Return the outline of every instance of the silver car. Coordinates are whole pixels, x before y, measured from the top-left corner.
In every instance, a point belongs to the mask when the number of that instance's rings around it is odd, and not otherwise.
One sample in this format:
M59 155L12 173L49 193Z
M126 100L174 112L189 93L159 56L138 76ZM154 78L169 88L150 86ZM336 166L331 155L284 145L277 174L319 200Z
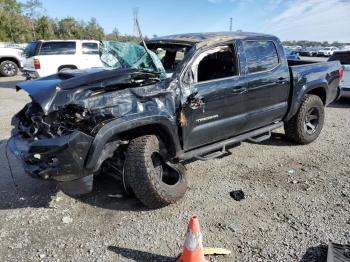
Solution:
M333 53L333 54L329 59L329 61L339 60L340 62L343 66L343 77L340 83L340 87L341 86L343 91L342 93L342 97L349 97L350 99L350 51L337 51Z

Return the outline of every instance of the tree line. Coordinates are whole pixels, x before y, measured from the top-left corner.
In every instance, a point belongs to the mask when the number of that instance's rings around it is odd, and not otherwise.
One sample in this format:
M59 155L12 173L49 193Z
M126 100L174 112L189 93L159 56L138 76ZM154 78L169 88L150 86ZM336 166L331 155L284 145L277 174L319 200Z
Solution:
M50 40L51 39L85 39L106 40L129 41L139 41L139 37L128 35L121 35L116 27L112 33L106 34L95 18L92 18L88 21L79 21L72 17L66 17L59 19L50 17L45 14L45 10L41 1L39 0L28 0L24 3L21 3L16 0L0 0L0 42L10 42L19 43L28 42L40 39Z

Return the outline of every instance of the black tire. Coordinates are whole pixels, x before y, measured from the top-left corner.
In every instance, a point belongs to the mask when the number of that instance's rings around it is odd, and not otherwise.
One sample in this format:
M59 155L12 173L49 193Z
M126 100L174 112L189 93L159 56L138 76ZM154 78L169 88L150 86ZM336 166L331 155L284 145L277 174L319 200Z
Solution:
M183 197L187 189L187 185L186 172L181 164L176 164L174 169L166 165L160 154L161 143L157 137L153 135L149 135L145 136L139 137L130 142L126 155L124 170L127 183L129 184L137 198L146 206L152 209L163 207L176 202Z
M308 144L312 142L317 139L320 134L323 127L325 115L324 110L324 105L320 97L315 95L305 95L303 99L300 107L296 114L287 122L286 122L284 126L286 137L291 141L300 144Z
M14 76L18 74L18 67L16 63L12 61L7 60L2 62L1 61L0 68L0 72L2 76L9 77Z

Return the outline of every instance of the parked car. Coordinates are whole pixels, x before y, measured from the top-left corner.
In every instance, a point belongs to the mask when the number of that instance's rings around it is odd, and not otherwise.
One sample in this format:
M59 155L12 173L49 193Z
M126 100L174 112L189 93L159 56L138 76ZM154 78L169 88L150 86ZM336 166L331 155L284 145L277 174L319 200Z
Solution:
M318 51L317 49L308 47L309 48L303 48L298 51L298 54L301 56L305 56L312 57L317 55L317 51Z
M40 41L31 42L26 48L23 53L24 57L24 68L22 71L27 78L35 78L47 76L61 71L75 69L83 69L103 66L99 56L99 42L91 40L56 40L44 41L40 40Z
M0 74L3 76L8 77L17 75L19 70L22 66L22 58L21 53L23 52L19 49L13 48L0 48Z
M340 83L340 85L342 89L342 96L345 97L349 97L350 99L350 51L337 51L333 53L333 54L329 59L328 61L335 61L339 60L342 65L344 70L343 73L343 77Z
M316 62L286 59L281 42L278 38L269 35L239 32L209 33L187 34L155 38L147 41L147 49L138 44L105 42L101 50L101 59L115 69L101 68L63 72L43 78L18 84L17 89L28 93L32 101L12 118L14 127L9 145L13 153L21 159L26 172L34 177L59 181L65 185L74 183L76 189L80 181L79 194L92 189L93 175L111 173L120 178L126 190L131 190L149 208L158 208L175 202L184 196L187 186L187 177L183 164L188 159L208 160L227 155L226 148L245 140L260 142L270 138L272 130L283 127L287 138L297 144L307 144L317 139L323 127L325 114L324 107L339 97L340 91L339 85L342 72L340 61Z
M317 55L320 56L324 56L328 57L332 55L334 51L336 51L339 49L335 47L325 47L327 48L323 48L318 51Z
M299 55L296 51L293 50L288 48L284 48L284 50L287 60L299 60L301 59Z

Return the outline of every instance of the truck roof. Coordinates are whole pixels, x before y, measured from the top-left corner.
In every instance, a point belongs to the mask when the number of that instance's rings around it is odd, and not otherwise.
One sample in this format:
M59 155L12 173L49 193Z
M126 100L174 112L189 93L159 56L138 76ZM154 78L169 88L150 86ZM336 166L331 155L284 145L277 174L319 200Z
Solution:
M229 40L257 38L276 39L276 36L259 33L244 32L240 31L234 32L218 32L196 33L190 33L171 35L153 38L147 41L149 43L174 43L192 45L196 45L201 43L204 44L212 44L229 41Z

